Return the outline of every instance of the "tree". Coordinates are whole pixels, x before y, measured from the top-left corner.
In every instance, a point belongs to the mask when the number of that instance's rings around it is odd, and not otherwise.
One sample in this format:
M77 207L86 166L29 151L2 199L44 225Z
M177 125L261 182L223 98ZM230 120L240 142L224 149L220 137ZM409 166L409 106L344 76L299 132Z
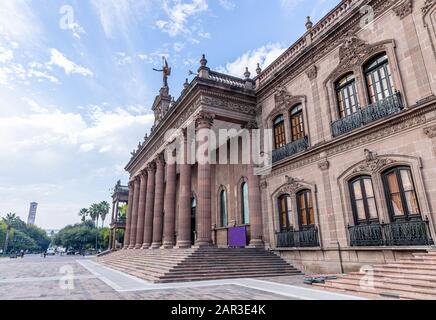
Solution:
M110 208L109 202L103 201L98 205L100 210L99 209L101 220L102 218L102 229L104 225L104 220L105 220L107 215L108 215Z
M86 221L81 223L73 225L68 226L59 231L59 232L54 238L54 243L59 246L62 246L68 249L71 249L81 251L89 249L93 247L95 239L97 235L97 229L92 221Z
M81 217L81 221L84 222L85 222L88 215L88 209L84 208L82 208L79 212L79 216Z

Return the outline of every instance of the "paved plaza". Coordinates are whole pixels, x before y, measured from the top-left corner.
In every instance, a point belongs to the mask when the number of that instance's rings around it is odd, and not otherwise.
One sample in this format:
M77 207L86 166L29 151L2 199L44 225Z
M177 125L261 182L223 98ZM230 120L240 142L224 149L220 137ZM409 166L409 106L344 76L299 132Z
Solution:
M290 300L325 299L352 299L356 297L340 295L312 289L311 287L302 285L303 276L289 277L284 277L277 279L240 279L164 284L153 284L102 266L94 262L92 258L61 256L43 258L38 255L30 255L22 259L0 258L0 299L5 300L129 300Z

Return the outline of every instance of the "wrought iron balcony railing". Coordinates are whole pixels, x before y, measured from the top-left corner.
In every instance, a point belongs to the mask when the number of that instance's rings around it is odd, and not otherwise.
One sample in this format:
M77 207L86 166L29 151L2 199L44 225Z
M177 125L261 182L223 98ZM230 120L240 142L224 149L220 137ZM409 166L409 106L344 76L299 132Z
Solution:
M319 247L318 229L315 227L306 230L292 231L283 231L277 233L277 247L280 248L306 247Z
M305 150L309 147L309 143L308 138L306 135L305 137L299 140L293 142L279 149L273 150L272 155L272 162L274 163L286 158L294 155Z
M373 224L367 225L349 226L350 244L352 246L404 246L427 245L433 245L434 243L430 233L428 220L415 220L411 221L400 221L387 224Z
M396 93L378 102L361 109L354 113L348 116L333 122L332 123L332 131L334 137L339 136L354 130L363 126L370 123L398 112L403 109L403 104L400 92L396 92Z

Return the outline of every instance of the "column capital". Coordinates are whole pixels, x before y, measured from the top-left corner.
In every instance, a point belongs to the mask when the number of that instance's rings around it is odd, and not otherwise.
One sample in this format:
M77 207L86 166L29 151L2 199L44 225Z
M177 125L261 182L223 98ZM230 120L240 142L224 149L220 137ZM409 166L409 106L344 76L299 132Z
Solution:
M202 111L196 116L195 120L196 126L199 129L207 128L211 128L213 124L215 117L215 115L211 113L203 111Z
M146 170L148 174L154 174L156 170L156 164L153 160L153 162L148 163L146 167Z
M165 158L163 154L159 154L155 160L154 161L157 166L164 166L165 164Z
M258 124L256 120L251 120L247 122L241 126L243 129L254 130L252 129L257 129L259 128Z

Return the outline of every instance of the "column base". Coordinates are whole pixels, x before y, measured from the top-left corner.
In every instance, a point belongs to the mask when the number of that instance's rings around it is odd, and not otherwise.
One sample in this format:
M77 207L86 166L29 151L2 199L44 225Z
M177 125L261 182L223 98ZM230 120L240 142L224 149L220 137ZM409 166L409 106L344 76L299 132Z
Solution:
M162 243L160 242L154 242L153 244L152 242L151 249L159 249L162 245Z
M175 247L177 249L187 249L192 247L192 242L190 241L178 241Z
M252 239L249 244L249 248L264 248L264 242L260 239Z
M194 247L200 248L201 247L209 247L213 246L213 245L212 241L205 240L201 240L196 242Z
M135 249L135 246L133 245L131 245L127 248L130 250Z
M160 247L163 249L170 249L174 248L174 243L170 242L164 242L162 246Z
M150 244L148 243L144 243L141 248L143 250L148 250L150 248Z
M136 244L135 249L141 249L142 245L143 244Z

